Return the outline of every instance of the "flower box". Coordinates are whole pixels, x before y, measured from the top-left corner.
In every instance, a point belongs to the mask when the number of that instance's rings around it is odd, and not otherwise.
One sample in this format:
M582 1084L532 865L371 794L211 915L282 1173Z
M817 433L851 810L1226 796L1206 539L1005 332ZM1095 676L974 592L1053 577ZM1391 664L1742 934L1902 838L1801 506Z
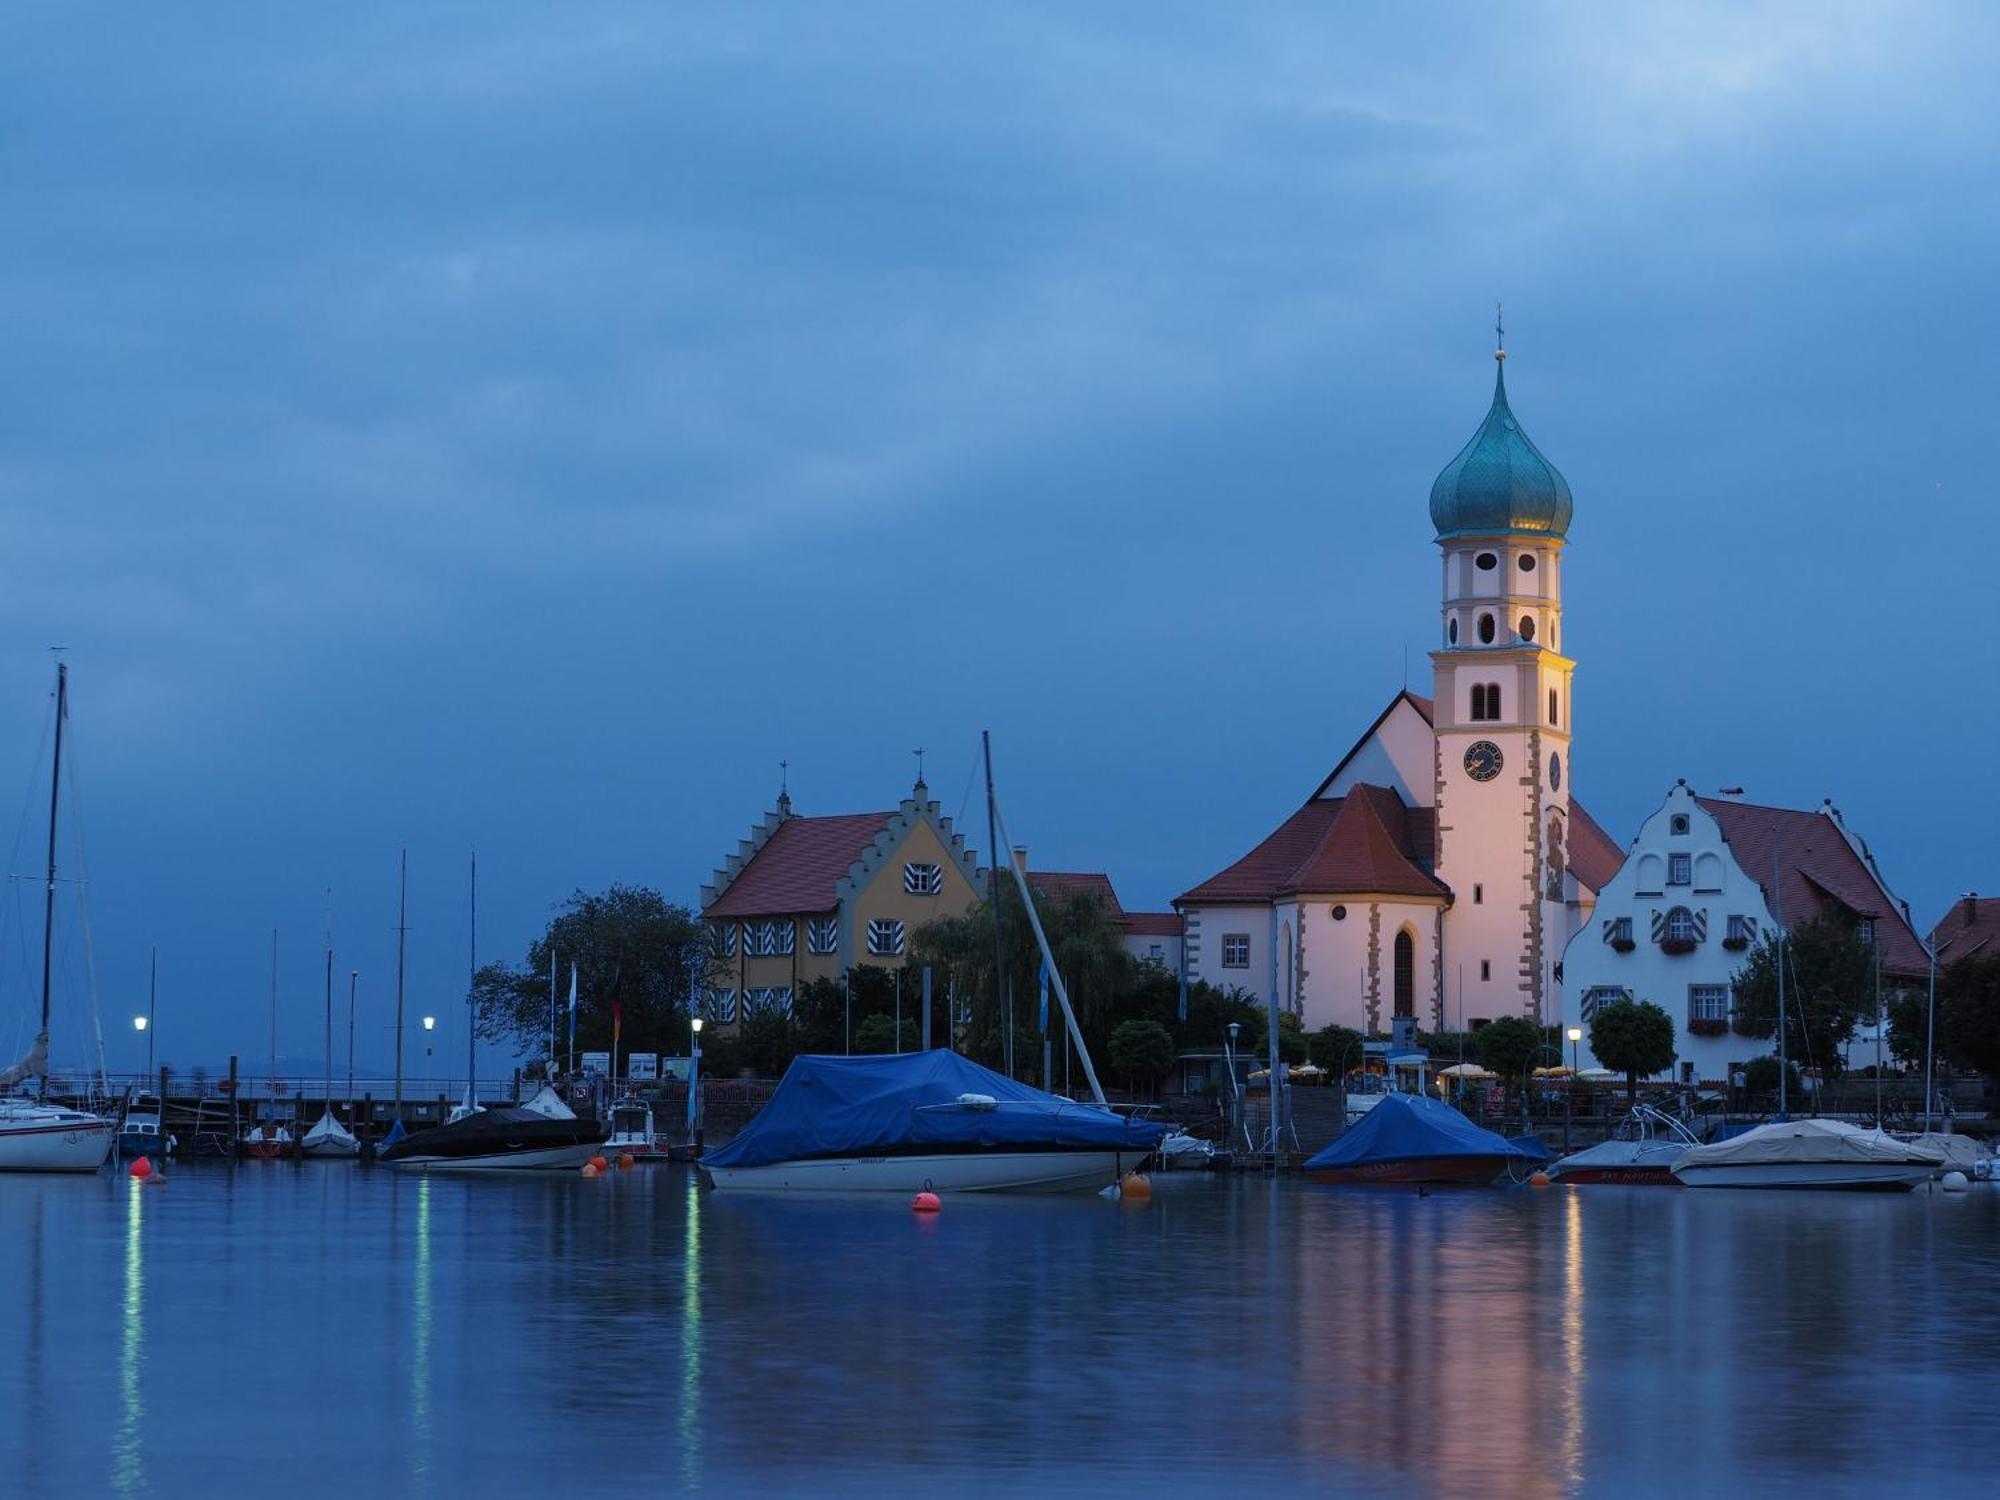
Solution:
M1688 938L1665 937L1660 941L1661 951L1670 955L1681 955L1693 952L1696 946L1695 940Z
M1615 938L1610 941L1610 946L1616 951L1622 953L1633 951L1636 945L1634 940L1630 938Z
M1703 1037L1719 1037L1727 1034L1730 1022L1717 1018L1704 1018L1689 1021L1687 1028L1690 1034Z
M1744 936L1732 936L1724 939L1722 943L1723 948L1733 952L1747 950L1750 941Z

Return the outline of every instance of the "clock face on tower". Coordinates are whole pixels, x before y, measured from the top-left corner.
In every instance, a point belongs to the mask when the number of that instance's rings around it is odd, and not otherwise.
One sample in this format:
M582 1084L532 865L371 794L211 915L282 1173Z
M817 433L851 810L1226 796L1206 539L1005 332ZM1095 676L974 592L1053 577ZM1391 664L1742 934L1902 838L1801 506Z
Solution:
M1504 764L1504 757L1499 747L1491 741L1481 740L1470 745L1464 754L1463 763L1467 774L1476 781L1490 781L1499 774Z

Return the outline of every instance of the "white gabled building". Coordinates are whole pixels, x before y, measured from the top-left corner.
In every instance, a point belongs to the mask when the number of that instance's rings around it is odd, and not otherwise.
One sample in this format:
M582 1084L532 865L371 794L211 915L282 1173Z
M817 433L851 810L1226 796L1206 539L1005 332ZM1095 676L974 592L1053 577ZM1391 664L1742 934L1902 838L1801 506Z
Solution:
M1587 1032L1581 1055L1593 1063L1587 1044L1588 1022L1599 1005L1625 999L1648 1000L1675 1017L1678 1078L1725 1084L1736 1066L1773 1050L1773 1040L1744 1037L1733 1030L1733 983L1749 952L1780 925L1794 926L1825 914L1842 914L1881 948L1884 1000L1898 988L1923 984L1929 960L1863 842L1848 830L1830 802L1812 813L1697 795L1682 782L1672 788L1660 809L1645 821L1618 871L1600 891L1591 924L1571 938L1562 959L1568 997L1563 1024ZM1850 1047L1850 1062L1872 1062L1872 1031L1866 1056Z

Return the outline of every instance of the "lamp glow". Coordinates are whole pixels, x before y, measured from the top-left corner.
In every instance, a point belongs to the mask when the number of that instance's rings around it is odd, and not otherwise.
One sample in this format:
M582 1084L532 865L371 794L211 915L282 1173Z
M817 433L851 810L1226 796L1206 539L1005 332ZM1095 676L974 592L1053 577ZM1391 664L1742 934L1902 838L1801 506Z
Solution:
M691 1028L694 1034L698 1036L703 1029L704 1020L701 1016L697 1016L691 1019Z
M427 1015L422 1018L423 1029L428 1032L433 1030L436 1024L434 1016Z
M1567 1039L1573 1043L1580 1042L1583 1036L1582 1028L1572 1027L1566 1031Z
M143 1015L136 1015L133 1019L133 1023L135 1030L142 1033L147 1029L148 1023L148 1018Z

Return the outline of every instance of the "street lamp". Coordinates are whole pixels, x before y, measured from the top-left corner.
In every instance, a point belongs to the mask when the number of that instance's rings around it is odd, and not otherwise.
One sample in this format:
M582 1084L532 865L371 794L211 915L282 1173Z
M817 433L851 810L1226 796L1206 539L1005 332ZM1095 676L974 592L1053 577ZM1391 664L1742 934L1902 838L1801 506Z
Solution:
M425 1014L422 1018L422 1026L426 1036L426 1096L430 1094L432 1074L432 1046L429 1035L434 1031L436 1023L435 1016Z
M1235 1055L1235 1046L1240 1030L1240 1023L1233 1021L1227 1024L1225 1044L1225 1060L1231 1086L1231 1149L1236 1130L1242 1127L1241 1114L1241 1087L1236 1070Z
M700 1039L704 1023L704 1018L697 1014L691 1018L692 1044L688 1102L688 1125L692 1135L694 1157L699 1158L702 1152L703 1138L703 1123L700 1096L699 1070L701 1055Z
M1565 1091L1565 1152L1570 1146L1573 1091L1578 1072L1578 1048L1583 1036L1582 1028L1573 1026L1566 1029L1565 1035L1571 1046L1572 1057L1570 1074Z

